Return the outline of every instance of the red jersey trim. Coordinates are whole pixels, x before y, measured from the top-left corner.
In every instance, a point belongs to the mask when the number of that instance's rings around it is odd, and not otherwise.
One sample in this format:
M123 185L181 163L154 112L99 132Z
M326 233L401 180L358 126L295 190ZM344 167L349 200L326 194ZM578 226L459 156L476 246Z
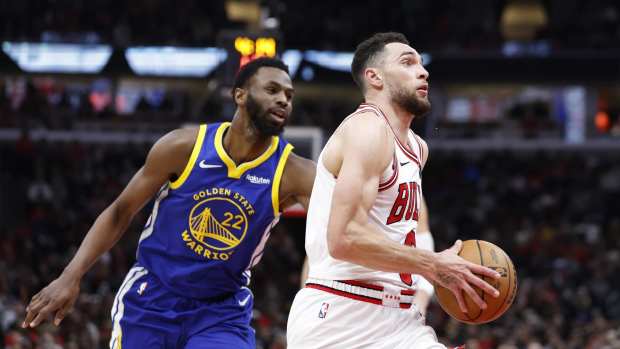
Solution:
M377 285L366 283L361 281L353 280L345 280L343 281L339 281L341 282L352 286L356 286L371 289L378 291L383 291L384 287Z
M392 176L385 182L379 184L378 190L379 192L387 190L395 184L398 178L399 168L398 162L395 152L394 154L392 166L393 170Z
M409 154L407 149L405 149L401 143L397 139L397 143L400 148L403 152L409 159L413 161L421 168L421 166L420 162L415 155L413 155Z
M309 288L312 288L334 294L353 299L362 301L379 305L382 305L382 300L375 298L359 295L339 290L335 289L322 285L310 283L307 283L305 286Z
M352 113L347 116L341 123L342 124L348 120L352 117L364 112L370 111L374 111L373 109L368 107L363 107L361 106Z
M419 148L420 159L421 163L424 159L424 151L420 139L421 138L412 132L410 133L414 136L413 137L417 143ZM420 164L421 168L424 165Z
M344 297L377 305L384 305L381 299L365 296L355 294L335 289L327 286L311 283L307 283L304 287L312 288ZM410 303L399 303L399 307L402 309L407 309L411 308L412 304ZM372 286L381 288L381 292L383 289L383 287L372 285ZM345 283L351 282L353 280L346 282ZM364 287L363 285L359 287ZM406 292L405 290L401 292Z

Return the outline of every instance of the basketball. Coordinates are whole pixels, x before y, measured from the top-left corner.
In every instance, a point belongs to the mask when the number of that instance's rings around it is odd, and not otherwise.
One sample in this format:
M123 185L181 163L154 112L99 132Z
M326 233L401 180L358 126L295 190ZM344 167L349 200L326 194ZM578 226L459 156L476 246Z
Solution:
M456 298L450 290L439 285L435 285L437 297L442 308L450 315L458 321L470 324L483 324L494 320L501 316L512 304L516 294L517 286L517 276L515 268L509 256L499 247L489 242L480 240L469 240L464 241L459 256L471 262L488 267L495 270L500 273L501 279L495 280L488 277L483 277L484 280L500 291L499 297L495 298L484 292L479 288L472 286L487 304L487 308L483 310L477 306L475 302L469 298L468 294L464 294L464 299L469 313L464 313L461 311Z

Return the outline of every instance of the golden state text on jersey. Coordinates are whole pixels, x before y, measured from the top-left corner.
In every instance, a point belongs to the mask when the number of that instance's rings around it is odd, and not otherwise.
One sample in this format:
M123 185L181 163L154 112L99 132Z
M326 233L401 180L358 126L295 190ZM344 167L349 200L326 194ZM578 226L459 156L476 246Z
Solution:
M282 139L274 136L268 149L255 160L238 165L229 157L222 145L223 136L231 123L201 125L191 156L184 170L178 179L163 186L158 193L152 212L141 235L138 250L138 262L159 278L171 291L197 299L208 298L235 291L249 284L250 276L249 269L260 260L271 229L279 220L279 186L285 163L293 147Z

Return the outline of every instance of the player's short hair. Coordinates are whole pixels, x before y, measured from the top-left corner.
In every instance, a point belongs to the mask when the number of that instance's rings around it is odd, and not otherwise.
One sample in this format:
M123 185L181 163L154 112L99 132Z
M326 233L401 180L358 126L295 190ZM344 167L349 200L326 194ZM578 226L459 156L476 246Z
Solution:
M238 72L235 78L232 93L238 88L245 88L248 82L257 72L260 68L265 67L271 67L279 69L289 74L289 69L287 65L281 60L276 58L262 57L253 60L243 66Z
M395 42L409 45L409 42L403 34L395 32L387 32L383 33L377 33L360 43L356 48L351 66L351 74L356 84L365 92L364 77L364 71L369 65L369 63L373 62L382 51L387 44Z

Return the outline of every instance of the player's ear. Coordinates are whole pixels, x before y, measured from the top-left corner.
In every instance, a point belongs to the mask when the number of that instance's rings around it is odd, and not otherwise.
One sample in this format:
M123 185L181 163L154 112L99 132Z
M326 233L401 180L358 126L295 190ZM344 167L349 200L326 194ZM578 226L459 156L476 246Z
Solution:
M247 96L247 90L246 90L242 88L235 88L233 91L233 98L236 105L245 105L246 100Z
M364 69L364 76L366 81L368 85L378 88L381 88L383 85L383 80L380 72L375 68L369 68L371 67Z

